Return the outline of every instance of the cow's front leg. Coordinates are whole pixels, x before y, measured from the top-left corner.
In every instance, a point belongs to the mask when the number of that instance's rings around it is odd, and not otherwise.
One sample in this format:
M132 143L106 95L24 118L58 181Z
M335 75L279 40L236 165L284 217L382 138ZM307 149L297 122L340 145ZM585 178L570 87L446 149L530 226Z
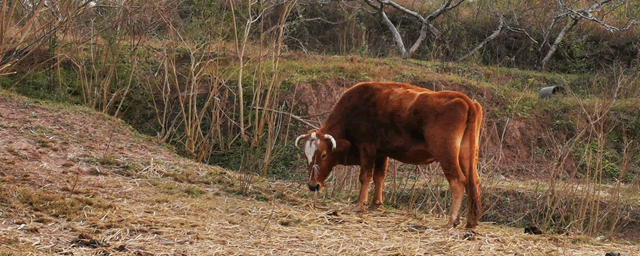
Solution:
M383 197L382 193L388 164L388 157L383 157L381 158L377 158L375 162L375 167L373 175L374 184L375 186L375 190L373 202L371 206L372 209L378 209L383 203Z
M366 206L368 202L368 194L369 188L373 174L373 168L371 167L368 168L364 166L361 166L360 174L359 178L361 185L361 187L357 203L354 211L363 212L366 210Z
M375 161L375 156L376 150L375 145L368 143L364 143L359 145L360 155L360 167L361 167L359 179L361 184L361 187L355 211L365 211L368 200L368 194L369 188L373 174L373 170Z

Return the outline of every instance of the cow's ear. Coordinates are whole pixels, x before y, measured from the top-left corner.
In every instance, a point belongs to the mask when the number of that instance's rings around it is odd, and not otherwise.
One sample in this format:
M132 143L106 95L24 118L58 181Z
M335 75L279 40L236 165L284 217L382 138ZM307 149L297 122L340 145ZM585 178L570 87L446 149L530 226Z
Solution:
M336 141L336 148L332 151L337 152L338 152L342 151L347 150L350 148L351 144L349 141L342 139L340 139Z

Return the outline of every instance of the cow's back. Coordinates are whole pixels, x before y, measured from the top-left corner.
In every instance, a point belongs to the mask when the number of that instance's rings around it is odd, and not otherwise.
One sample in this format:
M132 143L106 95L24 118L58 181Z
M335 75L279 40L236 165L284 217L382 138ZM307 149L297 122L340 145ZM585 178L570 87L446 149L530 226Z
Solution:
M414 131L416 137L421 137L419 130L420 120L411 117L411 107L419 97L421 93L429 93L429 90L407 84L397 83L361 83L354 86L347 91L343 95L335 106L327 122L342 127L343 134L344 138L354 143L365 141L383 142L387 139L393 139L398 136Z
M458 92L435 92L416 86L400 83L370 83L366 82L355 85L342 95L326 123L335 126L332 130L340 136L355 145L365 142L375 143L379 153L400 160L406 155L426 151L429 145L424 135L424 128L430 123L436 123L439 117L446 108L440 108L458 97L467 97ZM424 155L429 155L425 152L420 153Z

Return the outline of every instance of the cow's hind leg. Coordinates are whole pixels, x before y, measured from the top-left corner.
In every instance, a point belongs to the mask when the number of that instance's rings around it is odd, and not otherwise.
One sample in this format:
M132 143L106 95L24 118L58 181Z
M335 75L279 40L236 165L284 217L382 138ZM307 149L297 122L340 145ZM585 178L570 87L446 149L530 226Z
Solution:
M461 208L465 190L466 178L462 171L461 167L458 160L458 150L454 149L447 152L441 156L439 161L450 187L452 198L449 215L449 220L446 226L448 228L456 227L459 223L459 213Z
M479 219L482 213L482 208L480 196L480 190L479 186L480 180L476 169L477 157L473 154L477 154L477 150L475 150L469 146L469 139L467 139L462 141L462 146L460 152L460 165L467 179L465 190L466 191L468 204L467 211L467 224L465 228L469 229L473 229L478 225Z
M374 184L375 186L375 190L373 202L371 206L372 209L376 209L380 207L383 203L383 198L382 194L388 163L389 157L382 157L375 160L375 167L373 175Z
M461 168L459 158L461 143L467 125L468 107L467 103L461 99L454 99L438 107L437 112L442 121L431 123L423 128L424 137L429 138L430 150L440 164L448 181L452 195L452 201L449 214L449 220L447 224L449 228L459 225L459 215L464 195L467 180Z
M465 183L464 177L460 177L455 171L448 171L443 165L443 169L445 170L445 175L448 181L452 195L452 201L450 210L449 215L449 220L446 226L448 228L456 227L460 222L459 217L459 213L461 208L464 195Z

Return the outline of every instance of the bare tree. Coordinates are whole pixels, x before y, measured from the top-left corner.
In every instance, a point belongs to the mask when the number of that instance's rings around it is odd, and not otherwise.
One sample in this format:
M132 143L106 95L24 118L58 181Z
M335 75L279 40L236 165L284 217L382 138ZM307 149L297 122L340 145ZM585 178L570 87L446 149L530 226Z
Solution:
M511 31L526 34L534 43L538 42L530 36L524 29L520 28L514 28L508 25L505 19L504 15L500 15L498 28L482 42L478 45L472 50L468 53L459 59L458 61L463 61L470 57L485 46L491 41L497 38L506 31Z
M475 53L480 49L484 47L487 43L495 39L496 38L503 32L503 28L505 27L504 17L505 16L501 15L499 20L499 24L497 29L488 37L471 51L467 54L460 58L459 61L463 61Z
M411 58L416 51L427 37L427 32L430 32L437 37L441 33L431 22L446 12L456 8L466 0L460 0L454 4L452 0L445 0L441 6L426 16L411 10L391 0L365 0L363 1L376 10L380 15L383 22L393 35L397 47L403 59ZM402 37L395 24L392 23L385 11L385 6L389 6L409 16L414 18L421 23L421 30L418 38L408 50L407 47Z
M30 56L38 49L53 38L56 38L59 31L63 31L70 24L86 9L90 7L87 3L81 4L72 0L48 1L40 1L22 0L18 1L0 0L0 76L16 74L11 69Z
M563 40L567 33L582 19L600 24L603 27L611 33L627 30L639 22L635 20L628 21L626 26L619 28L606 23L601 19L594 16L593 13L600 10L610 4L615 2L612 0L600 0L588 8L580 9L573 9L571 8L561 0L556 0L557 10L558 10L550 25L544 34L543 42L540 46L539 51L541 51L544 46L548 44L549 36L554 26L564 20L569 19L564 26L550 47L549 50L541 62L541 68L543 71L547 70L548 62L556 51L559 45ZM618 7L619 5L614 7L614 9Z

